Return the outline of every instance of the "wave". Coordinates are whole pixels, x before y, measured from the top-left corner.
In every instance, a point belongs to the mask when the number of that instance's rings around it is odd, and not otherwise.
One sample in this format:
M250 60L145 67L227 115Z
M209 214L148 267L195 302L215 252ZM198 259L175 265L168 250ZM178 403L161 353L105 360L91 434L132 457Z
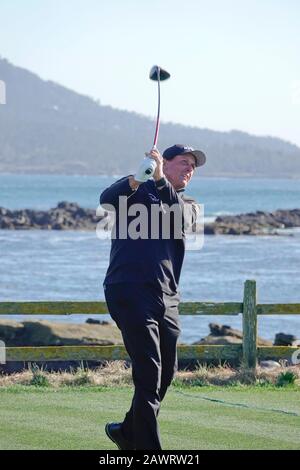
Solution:
M204 223L211 223L215 222L216 218L215 216L209 216L205 217L204 215Z

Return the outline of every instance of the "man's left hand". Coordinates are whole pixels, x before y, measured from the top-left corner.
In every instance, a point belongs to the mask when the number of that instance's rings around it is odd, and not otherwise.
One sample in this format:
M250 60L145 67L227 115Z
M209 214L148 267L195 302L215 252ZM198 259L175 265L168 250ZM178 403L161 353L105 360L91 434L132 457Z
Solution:
M156 167L155 171L153 175L154 180L157 181L164 177L163 168L163 158L160 153L159 150L154 148L148 153L146 153L146 156L152 158L156 161Z

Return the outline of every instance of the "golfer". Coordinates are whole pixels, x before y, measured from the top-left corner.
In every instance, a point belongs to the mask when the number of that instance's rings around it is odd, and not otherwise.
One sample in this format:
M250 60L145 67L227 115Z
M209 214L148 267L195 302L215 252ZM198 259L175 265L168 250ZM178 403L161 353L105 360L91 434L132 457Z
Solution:
M158 237L112 237L110 261L104 283L105 296L110 314L122 333L124 344L132 362L132 374L135 390L131 406L122 423L106 423L105 431L109 438L122 450L160 450L162 447L157 419L161 403L177 369L177 357L176 346L180 331L178 307L179 301L178 286L185 248L183 216L185 204L196 208L196 201L183 195L184 190L193 176L195 168L204 164L206 159L204 153L184 145L175 145L166 149L161 157L158 150L154 149L147 155L156 161L156 168L152 178L142 183L133 174L122 178L103 191L100 197L100 203L104 208L113 206L116 214L115 222L116 234L124 222L119 219L127 215L127 230L134 216L128 215L133 204L142 204L149 213L153 204L162 207L178 206L181 210L182 238L174 237L174 220L168 237L163 237L160 230ZM128 206L128 214L118 213L121 195L126 198ZM150 214L146 221L139 220L140 232L144 234L143 223L150 224Z

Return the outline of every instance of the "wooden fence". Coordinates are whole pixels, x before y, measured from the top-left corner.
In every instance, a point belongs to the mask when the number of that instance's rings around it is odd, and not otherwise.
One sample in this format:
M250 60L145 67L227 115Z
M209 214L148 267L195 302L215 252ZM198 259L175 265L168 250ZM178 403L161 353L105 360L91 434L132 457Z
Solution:
M181 315L243 315L243 343L228 345L178 345L178 358L185 360L198 360L202 362L221 361L240 361L247 367L252 368L256 366L258 360L273 359L286 359L291 360L292 354L299 348L290 346L257 347L257 320L259 315L275 315L300 314L300 303L276 304L257 304L256 281L247 279L244 286L243 302L227 302L223 303L207 302L185 302L180 304L179 311ZM125 359L129 359L125 349L123 345L115 345L111 346L84 346L6 347L6 361L30 361L34 362L47 361L95 361ZM33 302L0 302L0 315L19 314L23 315L32 314L62 315L81 314L106 314L108 310L105 302L77 301L44 301L35 301Z

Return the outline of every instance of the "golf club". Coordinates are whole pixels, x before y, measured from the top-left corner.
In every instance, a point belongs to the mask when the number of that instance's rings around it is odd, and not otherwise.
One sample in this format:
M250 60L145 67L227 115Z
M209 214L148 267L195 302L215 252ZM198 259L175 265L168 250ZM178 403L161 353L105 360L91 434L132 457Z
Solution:
M169 79L170 75L167 71L156 65L151 68L149 76L150 79L157 82L158 86L158 106L156 124L154 139L152 149L156 149L158 138L160 122L160 82ZM145 157L140 168L136 177L137 181L145 181L152 177L155 171L156 163L153 159L149 157Z

